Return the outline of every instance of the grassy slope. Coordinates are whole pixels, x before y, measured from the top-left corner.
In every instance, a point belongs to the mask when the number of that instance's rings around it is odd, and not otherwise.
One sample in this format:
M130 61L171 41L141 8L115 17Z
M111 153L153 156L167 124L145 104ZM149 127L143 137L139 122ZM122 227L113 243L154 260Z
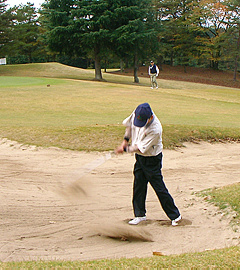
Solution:
M240 79L238 74L238 81L233 81L233 74L229 71L218 71L210 69L193 68L191 67L187 68L187 73L184 72L183 67L174 67L163 65L163 69L160 73L159 78L162 82L160 84L161 88L166 88L173 83L170 82L176 80L180 86L185 81L189 82L216 85L230 87L240 88ZM89 70L81 69L64 65L57 63L36 63L32 64L25 64L0 66L0 76L18 76L39 77L60 78L64 78L86 80L92 80L94 77L94 70ZM127 69L122 73L118 71L111 72L111 70L107 70L107 73L103 73L103 78L109 82L133 84L133 72L131 69ZM149 80L147 71L147 67L140 67L138 72L140 80L140 85L144 85L149 86ZM112 74L117 74L120 76L112 76Z
M130 77L106 74L108 82L95 82L90 80L93 76L93 71L79 69L66 66L56 63L43 64L0 66L0 72L3 76L0 83L1 103L0 116L1 136L24 143L35 144L45 146L55 146L79 150L109 150L114 148L122 137L124 130L121 124L122 120L141 102L149 102L155 112L159 117L164 127L164 146L169 148L181 145L182 142L192 140L239 140L240 130L240 92L236 89L209 85L161 80L162 89L150 91L148 84L148 79L140 85L131 84ZM57 78L74 78L80 80L70 80L54 79ZM43 76L41 77L14 77L17 76L31 76Z
M61 63L34 63L32 64L25 64L0 66L0 76L11 76L26 77L61 78L67 79L86 80L94 80L94 70L89 70L72 67L60 64ZM117 77L107 73L103 76L108 82L123 83L131 84L133 81L130 76L121 76ZM145 78L142 82L144 83Z

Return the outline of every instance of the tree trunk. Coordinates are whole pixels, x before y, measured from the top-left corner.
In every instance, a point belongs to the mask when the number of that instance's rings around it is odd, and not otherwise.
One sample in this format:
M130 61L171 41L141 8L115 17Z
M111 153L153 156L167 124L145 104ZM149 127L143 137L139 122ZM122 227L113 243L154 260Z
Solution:
M128 68L129 68L129 63L128 58L125 58L125 62L124 60L125 64L125 67Z
M139 83L138 72L138 58L136 53L135 52L134 59L134 81L135 83Z
M28 59L29 63L32 63L32 58L31 51L28 55Z
M218 61L214 60L211 60L210 65L211 68L215 70L218 70Z
M107 70L107 60L105 58L104 67L104 71L106 74Z
M236 55L235 60L234 73L234 77L233 78L235 82L237 80L237 76L238 62L238 55Z
M157 59L157 63L160 70L161 72L163 69L163 61L164 59L162 55L160 55Z
M184 73L187 73L187 68L186 70L187 65L185 63L184 66Z
M123 72L123 61L124 60L120 59L120 68L122 74Z
M240 31L239 29L239 34L237 42L237 54L235 58L235 62L234 73L234 78L233 78L235 82L237 80L237 76L238 62L239 55L240 41Z
M173 66L174 64L173 54L171 54L170 59L170 65Z
M94 54L95 52L95 80L102 80L101 64L100 55L100 51L98 46L96 46L95 49Z

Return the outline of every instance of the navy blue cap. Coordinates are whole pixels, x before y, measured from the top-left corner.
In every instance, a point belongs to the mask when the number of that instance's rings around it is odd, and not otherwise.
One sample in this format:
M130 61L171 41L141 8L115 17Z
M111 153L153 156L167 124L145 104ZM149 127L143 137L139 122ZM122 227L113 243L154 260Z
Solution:
M146 124L148 119L152 116L153 113L149 104L147 103L142 103L144 104L140 104L136 109L135 112L134 125L138 127L142 127Z

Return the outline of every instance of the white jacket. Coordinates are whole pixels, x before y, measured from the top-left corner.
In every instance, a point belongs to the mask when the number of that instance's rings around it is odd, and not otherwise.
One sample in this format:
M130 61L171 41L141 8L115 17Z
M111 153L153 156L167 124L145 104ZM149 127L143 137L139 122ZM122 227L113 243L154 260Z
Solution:
M129 146L129 152L135 152L143 156L155 156L161 153L163 149L162 138L162 126L159 120L155 115L153 112L153 119L149 124L144 126L145 127L138 127L134 126L134 123L133 123L135 115L135 110L131 115L124 120L122 124L126 126L126 129L125 136L132 139L131 146L130 148Z

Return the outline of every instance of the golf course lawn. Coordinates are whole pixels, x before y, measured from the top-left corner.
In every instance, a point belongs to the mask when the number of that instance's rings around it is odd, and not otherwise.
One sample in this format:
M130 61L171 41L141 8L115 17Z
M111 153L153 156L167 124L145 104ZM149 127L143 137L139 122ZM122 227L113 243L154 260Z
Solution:
M163 125L163 142L165 148L174 148L180 146L185 142L202 140L212 142L240 141L240 89L209 85L158 79L159 89L150 89L148 79L142 78L139 85L132 83L131 77L108 74L105 75L106 82L98 82L92 80L94 74L92 70L83 70L54 63L26 65L0 66L0 137L26 144L48 147L52 146L79 151L105 151L112 150L121 142L124 131L122 121L141 103L148 102ZM0 263L0 268L52 268L56 269L69 268L125 268L142 267L146 268L167 267L175 267L188 268L192 267L219 268L240 267L240 246L200 253L137 259L107 260L88 262L36 262ZM234 191L234 187L218 200L224 203L224 198ZM234 208L239 209L239 204L236 199Z
M140 103L148 102L164 127L163 137L165 149L181 145L184 141L202 140L217 141L239 140L240 128L240 93L239 89L208 85L174 81L159 80L159 89L153 90L149 88L149 81L143 78L142 85L130 84L123 80L124 83L118 83L121 76L109 74L107 76L111 82L98 82L90 80L73 80L68 78L73 77L77 69L79 78L86 77L86 70L67 67L62 65L63 69L69 68L69 73L65 72L67 78L62 79L35 77L14 77L10 71L11 76L2 76L0 86L0 99L1 103L0 116L1 136L27 144L34 144L42 146L55 146L77 150L91 150L103 151L113 149L122 137L124 129L121 123ZM52 70L59 69L59 64L52 64ZM48 77L51 69L47 63L46 70ZM16 73L24 74L24 70L18 71L14 65L12 69L16 69ZM39 65L39 72L43 73L43 65ZM89 78L92 78L92 71L89 71ZM30 66L24 65L28 70ZM74 71L71 76L70 71Z

